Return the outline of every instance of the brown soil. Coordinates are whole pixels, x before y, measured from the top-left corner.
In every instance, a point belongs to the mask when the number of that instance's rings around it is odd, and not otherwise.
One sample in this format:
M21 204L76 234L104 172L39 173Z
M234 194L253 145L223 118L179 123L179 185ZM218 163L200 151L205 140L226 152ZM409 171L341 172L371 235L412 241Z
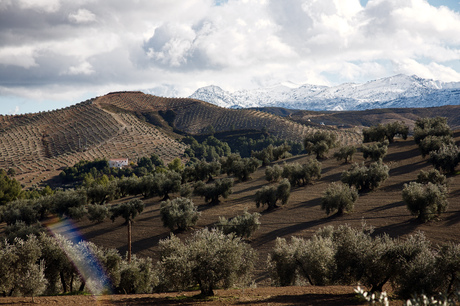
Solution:
M347 286L331 286L329 287L267 287L252 289L239 290L235 289L227 290L216 290L216 296L205 299L201 299L196 296L199 292L195 291L176 293L125 295L95 296L56 296L36 297L34 302L40 305L198 305L312 305L360 305L364 304L354 295L353 287ZM15 298L0 298L0 305L33 305L32 301L30 297L19 297ZM390 305L402 305L402 301L392 301Z

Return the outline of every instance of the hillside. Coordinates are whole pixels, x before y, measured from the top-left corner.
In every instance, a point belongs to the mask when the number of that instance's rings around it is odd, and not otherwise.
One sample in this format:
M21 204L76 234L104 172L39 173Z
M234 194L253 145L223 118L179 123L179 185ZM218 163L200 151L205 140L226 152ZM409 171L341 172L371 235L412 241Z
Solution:
M389 146L388 154L383 160L390 168L390 177L381 187L374 191L362 194L357 201L353 212L340 217L327 215L320 207L320 199L324 191L330 183L340 180L341 171L349 169L351 165L339 162L332 158L322 161L322 178L311 185L293 188L289 203L276 210L269 212L257 208L254 201L256 191L267 184L264 175L265 167L259 168L250 181L242 183L236 182L231 195L219 205L213 206L206 205L202 198L194 196L192 201L198 206L202 214L195 228L211 227L218 220L219 216L231 217L241 214L246 207L251 212L259 211L262 215L260 219L262 225L249 242L257 251L259 256L255 281L258 286L265 286L270 284L269 276L266 271L266 263L267 255L273 247L277 237L288 238L292 236L310 237L316 230L329 225L349 224L358 228L364 223L375 228L377 234L387 233L394 237L404 237L422 230L434 245L450 241L460 244L460 177L456 175L448 178L449 204L447 211L443 213L440 220L427 223L420 223L410 214L402 200L401 193L404 184L416 180L419 170L427 170L432 167L427 160L422 158L412 138L405 141L399 140ZM160 197L145 200L146 208L133 225L133 252L140 256L148 256L158 259L158 241L169 236L169 230L163 227L159 213ZM121 219L113 223L108 221L98 224L82 221L75 223L75 228L85 238L99 245L120 249L121 255L127 251L126 230ZM306 162L310 156L299 156L288 159L287 162ZM355 156L355 162L363 162L362 154L358 152ZM460 141L460 132L456 132L455 137L457 145ZM182 238L188 236L190 232L176 234Z
M63 109L32 114L11 116L0 116L0 168L6 169L13 168L16 172L16 180L27 186L45 184L58 174L63 167L70 166L83 159L92 160L99 158L113 158L126 157L135 162L140 157L156 153L167 162L183 154L186 146L177 141L184 135L193 135L208 134L212 130L219 132L237 130L265 130L273 135L281 138L301 141L307 134L319 129L306 124L301 124L270 114L253 110L227 110L202 101L191 99L163 98L136 92L117 92L83 102ZM343 144L358 144L361 138L358 132L351 130L344 131L328 128L334 131Z

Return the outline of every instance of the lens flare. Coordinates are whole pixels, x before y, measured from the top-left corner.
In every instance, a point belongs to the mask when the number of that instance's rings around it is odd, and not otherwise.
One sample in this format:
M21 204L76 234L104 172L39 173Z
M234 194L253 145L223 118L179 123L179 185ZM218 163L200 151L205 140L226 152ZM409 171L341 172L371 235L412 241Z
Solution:
M110 294L112 287L109 277L91 247L92 244L84 241L79 233L71 221L67 219L60 219L56 217L51 220L46 225L49 230L57 240L61 248L66 254L69 259L73 264L85 282L85 285L92 295Z

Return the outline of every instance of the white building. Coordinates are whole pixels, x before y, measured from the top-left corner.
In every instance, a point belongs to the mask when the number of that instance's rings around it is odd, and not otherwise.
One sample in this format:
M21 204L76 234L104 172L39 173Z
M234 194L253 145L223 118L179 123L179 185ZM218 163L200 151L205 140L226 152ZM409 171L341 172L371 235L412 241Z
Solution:
M122 168L124 166L128 166L129 164L128 158L121 158L117 159L110 159L109 162L109 167L112 168Z

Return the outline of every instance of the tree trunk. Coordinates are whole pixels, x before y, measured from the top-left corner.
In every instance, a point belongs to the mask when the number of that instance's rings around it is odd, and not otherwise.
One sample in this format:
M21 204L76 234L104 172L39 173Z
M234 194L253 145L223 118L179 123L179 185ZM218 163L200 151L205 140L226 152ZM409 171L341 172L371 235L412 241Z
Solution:
M62 288L65 294L67 291L67 286L64 273L62 270L60 273L60 276Z
M128 263L132 262L131 261L131 243L132 245L131 240L131 224L132 224L131 220L128 220Z

